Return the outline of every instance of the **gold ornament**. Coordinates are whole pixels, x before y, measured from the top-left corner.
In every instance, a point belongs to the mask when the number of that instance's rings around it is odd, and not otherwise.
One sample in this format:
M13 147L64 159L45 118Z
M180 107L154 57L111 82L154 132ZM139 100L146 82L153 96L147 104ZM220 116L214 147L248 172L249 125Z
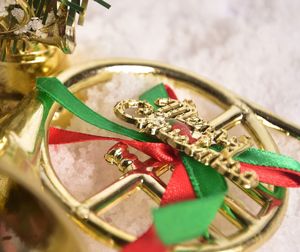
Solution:
M140 131L155 136L162 141L194 158L198 161L213 168L226 177L234 181L247 189L258 186L258 178L254 172L248 172L240 173L240 163L232 158L238 154L249 148L250 144L249 138L245 136L238 137L232 137L229 139L226 129L216 130L200 117L198 115L195 104L190 100L185 100L182 102L173 99L163 98L155 101L159 107L156 112L149 103L130 99L117 103L114 109L116 115L125 121L135 125ZM173 129L172 124L177 122L184 124L191 133L191 137L198 140L192 143L188 136L182 134L180 129ZM216 151L210 148L213 145L219 145L225 148L220 152ZM131 110L135 109L136 115L127 114L127 110Z
M76 199L65 187L55 172L48 149L48 130L50 126L58 126L65 127L72 116L57 104L53 104L46 120L45 130L40 130L44 119L43 114L44 108L37 96L35 91L27 97L14 112L0 119L0 166L15 170L21 176L26 173L38 179L30 179L31 183L36 183L41 190L49 190L65 209L78 226L94 237L98 238L108 246L119 248L130 242L134 241L136 237L104 221L101 216L113 206L123 201L132 193L140 189L149 195L154 202L159 203L165 186L154 179L149 183L144 179L147 169L139 170L134 184L129 179L125 180L120 188L120 183L107 188L83 201ZM245 126L254 141L259 147L270 151L277 152L277 147L266 128L272 127L292 136L300 136L300 128L275 116L253 104L245 101L240 97L196 75L167 65L144 61L118 60L108 60L91 63L76 67L65 72L57 77L76 95L84 99L86 90L96 85L103 85L112 80L113 76L120 74L129 74L141 79L151 76L159 82L173 84L176 89L185 89L197 96L201 96L217 104L224 109L224 113L209 122L210 126L217 130L234 128L238 124ZM234 233L226 234L222 222L215 222L208 228L213 241L208 243L198 240L176 245L172 249L176 251L250 251L255 249L267 240L277 229L284 215L287 205L287 189L282 189L281 205L277 205L272 195L262 192L256 188L247 189L234 182L232 186L242 195L242 199L228 194L225 199L225 205L239 217L235 218L220 208L219 214L225 221L232 224L235 228ZM121 177L132 169L128 165L119 163L122 172ZM259 207L259 211L247 208L246 199ZM161 167L160 172L153 171L159 178L169 167ZM2 202L10 198L10 194L5 194ZM265 185L269 190L273 191L274 187ZM38 181L42 182L42 187Z
M217 130L234 128L238 124L245 125L255 143L262 148L271 151L277 152L277 147L267 129L271 125L280 125L279 129L283 132L288 132L292 135L299 134L299 128L284 121L259 108L254 104L246 102L241 98L214 83L205 80L197 75L167 65L145 61L116 60L108 60L88 64L63 73L59 78L77 95L83 95L87 89L97 85L103 85L107 82L112 81L113 76L120 74L129 74L141 79L154 76L158 83L169 83L180 89L188 90L197 96L202 96L224 108L225 112L208 123ZM104 221L101 216L118 203L125 201L130 195L138 190L145 192L155 203L159 203L165 189L164 185L153 179L150 184L148 178L149 173L146 169L136 170L132 167L122 164L118 164L121 171L120 178L113 182L111 186L83 201L78 201L63 185L55 174L48 149L47 140L43 144L43 161L42 165L43 181L50 189L64 204L82 228L94 237L97 237L108 246L119 248L130 242L134 241L137 237ZM224 232L222 222L217 222L210 226L209 232L213 239L212 244L199 241L192 241L174 246L173 251L221 251L225 250L238 251L251 251L258 247L272 235L278 227L284 215L287 204L287 191L283 189L283 198L280 206L276 205L272 196L261 192L256 188L246 189L235 182L233 187L243 195L242 199L232 195L226 195L225 203L239 218L234 218L221 209L219 213L227 222L232 224L236 229L234 233L229 235ZM70 115L56 103L52 108L48 117L47 125L63 126L68 124ZM259 211L249 210L245 203L247 199L259 207ZM156 176L161 176L170 167L163 167L161 172L152 171ZM123 178L132 168L136 181L132 176ZM273 186L267 186L272 192Z
M16 55L25 54L31 51L30 47L38 43L46 45L54 46L61 49L64 53L71 53L75 47L75 34L76 12L81 14L79 23L82 24L88 2L89 1L84 0L81 5L80 1L71 3L67 1L53 0L46 1L38 0L33 1L29 0L2 0L5 1L0 6L0 41L1 43L0 54L2 61L11 61L15 58L10 58Z

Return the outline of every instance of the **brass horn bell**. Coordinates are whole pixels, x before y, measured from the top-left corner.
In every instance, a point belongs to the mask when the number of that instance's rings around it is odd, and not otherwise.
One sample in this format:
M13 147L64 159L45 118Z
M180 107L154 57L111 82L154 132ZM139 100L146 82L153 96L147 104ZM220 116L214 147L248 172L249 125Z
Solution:
M81 244L77 238L72 225L69 221L66 215L52 197L42 187L38 172L40 156L40 147L41 139L38 135L41 122L37 120L42 116L42 108L35 110L38 106L37 102L32 96L25 99L22 106L8 115L1 119L0 134L0 243L0 251L36 251L51 252L64 251L77 252L84 251Z

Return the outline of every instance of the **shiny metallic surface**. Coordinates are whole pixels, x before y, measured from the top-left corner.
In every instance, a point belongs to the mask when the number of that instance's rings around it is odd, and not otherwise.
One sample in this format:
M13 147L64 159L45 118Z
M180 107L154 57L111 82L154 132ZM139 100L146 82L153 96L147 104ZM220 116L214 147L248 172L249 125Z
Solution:
M46 192L42 192L38 186L29 177L20 175L15 168L15 164L1 158L0 163L0 251L48 252L64 251L69 252L79 252L84 251L82 245L76 238L78 234L73 231L74 228L64 214L55 201Z
M56 75L68 66L68 62L65 55L58 49L50 46L46 46L41 44L36 45L30 45L31 47L24 53L17 53L10 56L10 62L0 62L0 70L1 74L0 79L0 116L12 110L19 102L22 98L34 89L36 76L45 76Z
M29 47L35 44L40 43L47 45L55 46L59 48L63 51L69 53L73 51L75 47L75 27L74 22L68 22L69 9L66 5L59 2L53 2L51 3L42 1L37 9L36 7L37 3L27 0L17 0L15 4L8 5L6 8L7 14L0 17L0 39L1 43L0 52L1 60L11 62L10 56L16 54L23 54L29 51ZM55 6L56 13L48 13L51 7ZM16 8L23 13L18 16L13 12L17 9ZM36 22L37 24L33 25L31 29L27 28L31 26L31 22Z
M176 87L186 88L210 100L223 108L225 112L211 122L214 127L229 129L239 124L244 126L260 148L277 152L277 147L267 129L261 122L261 117L254 113L252 109L241 98L211 82L205 80L197 75L167 65L145 61L120 60L116 59L96 62L77 67L63 73L58 78L75 93L96 85L102 85L111 80L114 74L125 73L135 74L139 77L149 75L154 76L163 82L174 82ZM107 206L116 200L121 201L129 194L138 188L146 188L154 201L158 202L164 190L158 182L148 180L146 173L142 174L138 173L131 177L126 177L103 191L82 202L75 199L60 182L54 171L49 154L46 134L42 145L43 151L43 182L65 206L74 217L79 226L92 235L98 238L109 246L118 247L134 240L133 236L105 222L98 217L97 206L103 204ZM224 211L220 210L221 214L239 230L231 235L224 235L221 225L213 224L209 230L212 238L212 242L193 241L175 246L173 251L251 251L258 247L270 237L277 229L284 215L287 204L287 191L282 189L283 196L281 206L274 206L272 197L256 189L247 189L234 185L260 206L261 210L257 213L253 213L246 209L242 202L227 196L225 202L227 207L238 215L238 219L234 219ZM54 105L47 120L47 128L51 124L52 118L59 109L59 105ZM60 122L63 122L63 114L61 114ZM268 188L273 191L273 186Z
M22 102L20 106L11 113L6 115L0 119L0 229L0 251L54 251L83 251L81 243L77 241L77 234L73 230L74 228L58 205L50 195L42 189L41 179L40 181L38 168L40 157L40 149L42 137L40 130L42 123L44 108L36 98L36 93L32 93Z
M42 117L46 110L37 98L37 94L34 92L25 99L15 111L0 118L0 170L7 177L1 177L0 207L5 207L7 202L12 202L23 207L24 202L12 198L10 193L14 180L19 185L37 197L38 201L45 202L45 206L58 220L58 226L63 223L65 214L56 211L57 205L52 201L47 201L48 196L44 195L43 185L51 192L69 214L76 224L92 236L97 238L109 246L118 248L137 238L107 223L99 217L99 213L105 211L109 206L122 201L129 195L140 189L147 193L154 202L158 205L166 186L154 178L148 169L133 169L132 176L121 176L119 180L111 186L83 201L79 201L66 189L57 176L51 163L48 148L48 130L50 125L65 126L70 117L64 113L57 104L53 105L47 118ZM289 132L290 124L285 125L284 120L276 118L264 111L269 116L264 118L264 125L261 121L263 114L256 115L243 99L224 89L194 74L166 65L153 62L128 60L108 60L87 64L73 68L59 75L59 79L63 82L76 94L95 85L103 85L115 75L120 73L125 74L129 73L141 77L149 75L154 76L162 82L173 82L175 87L187 89L214 102L223 108L226 112L209 122L218 129L223 128L229 129L239 124L244 126L252 137L260 147L271 151L277 151L277 147L267 130L266 125L268 120L273 126L278 119L282 124L274 126L285 132ZM214 222L210 227L209 232L212 238L211 242L195 241L174 246L173 251L251 251L258 247L270 237L277 229L284 215L287 204L287 191L281 188L283 197L280 206L273 204L273 197L257 188L249 190L237 185L233 185L248 196L262 208L257 214L246 209L242 201L228 195L225 200L226 206L239 217L234 219L229 213L221 209L219 213L237 228L237 232L230 235L224 234L222 227ZM169 167L161 167L156 175L160 177ZM34 216L34 210L28 212L28 216ZM66 228L65 236L71 235L70 231ZM58 246L66 245L59 240ZM75 247L74 250L67 249L63 251L77 251ZM252 103L250 107L257 108ZM267 188L274 191L273 187Z
M255 172L249 172L241 173L239 163L233 159L235 155L240 154L251 146L250 138L246 136L234 137L229 137L226 129L217 130L206 121L199 116L193 101L189 100L180 101L168 98L160 98L154 102L159 108L155 111L151 105L145 101L129 99L123 100L117 103L114 108L116 116L128 123L133 124L139 131L156 137L173 148L185 153L200 162L211 167L229 179L242 186L247 189L256 187L259 183L258 178ZM183 135L180 128L173 129L172 125L176 125L176 123L185 129L195 141L191 143L191 139L187 135ZM213 145L219 145L223 147L222 151L216 151L209 148Z
M44 1L16 0L14 1L5 1L1 5L3 12L0 16L0 70L1 74L0 81L0 116L10 111L16 106L22 97L32 91L37 76L48 76L57 74L68 66L66 59L65 53L72 53L75 47L75 32L76 12L67 6L67 2L57 1ZM82 7L83 12L80 15L82 24L88 2L88 0L84 0Z

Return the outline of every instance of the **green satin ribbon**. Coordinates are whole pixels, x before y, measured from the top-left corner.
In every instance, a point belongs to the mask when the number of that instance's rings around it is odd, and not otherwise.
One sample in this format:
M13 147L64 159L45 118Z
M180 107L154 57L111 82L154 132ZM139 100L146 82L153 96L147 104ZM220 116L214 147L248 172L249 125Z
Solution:
M44 97L46 96L52 100L58 103L72 113L83 120L97 127L111 132L118 133L136 140L143 141L151 142L155 141L152 137L134 130L130 129L118 124L111 121L100 115L92 110L83 103L72 94L57 78L51 77L53 78L38 78L36 83L37 87L40 92L40 100L44 103Z
M158 208L153 211L154 223L158 234L161 240L166 244L173 244L199 237L207 234L208 225L213 221L218 210L222 206L227 190L227 185L223 176L210 167L198 162L192 158L183 153L180 153L181 159L185 167L197 198L197 199L172 204ZM141 100L145 100L152 105L157 98L167 98L168 95L165 89L164 85L160 84L149 90L139 97Z
M110 121L92 110L79 100L64 86L61 83L57 78L38 78L36 84L39 91L39 99L49 110L52 105L53 101L55 101L75 115L87 122L97 127L123 135L139 141L157 142L157 140L144 134L143 134ZM290 157L267 151L254 148L249 148L241 154L235 157L236 160L254 165L269 166L284 168L300 172L300 163ZM158 85L152 89L156 91L147 92L143 97L143 99L152 100L152 105L155 98L154 93L160 93L164 98L166 94L163 85ZM46 110L45 114L47 114Z
M159 84L155 86L148 90L139 97L140 100L144 100L148 102L150 104L156 109L159 107L155 104L155 101L159 98L167 98L169 97L164 85L163 84Z
M214 219L218 209L222 206L227 190L227 185L223 177L213 169L198 162L192 158L182 154L181 157L184 164L197 197L195 200L190 200L168 205L154 210L154 221L157 233L162 241L166 244L174 244L202 236L206 236L208 227Z
M294 159L290 157L271 152L255 148L249 148L247 150L235 157L235 159L241 162L243 162L254 165L264 166L275 167L279 167L283 169L291 170L295 171L300 172L300 163Z

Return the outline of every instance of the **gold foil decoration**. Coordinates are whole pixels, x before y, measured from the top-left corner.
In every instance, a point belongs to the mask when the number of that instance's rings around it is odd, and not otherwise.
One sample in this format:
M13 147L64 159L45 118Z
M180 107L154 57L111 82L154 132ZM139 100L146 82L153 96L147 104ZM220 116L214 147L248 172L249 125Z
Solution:
M16 0L3 0L7 3L2 4L2 10L4 10L0 16L0 39L1 45L0 52L2 61L12 62L15 55L25 54L33 50L33 46L38 43L55 46L59 48L66 53L71 53L75 47L75 36L74 23L70 21L70 10L67 6L56 1L36 1Z
M0 3L0 116L6 113L16 106L21 98L33 89L36 77L49 76L57 75L60 72L68 67L68 61L65 54L69 54L73 52L76 44L75 39L75 27L76 23L83 24L89 0L1 0ZM109 9L110 5L104 1L97 1L101 5Z

